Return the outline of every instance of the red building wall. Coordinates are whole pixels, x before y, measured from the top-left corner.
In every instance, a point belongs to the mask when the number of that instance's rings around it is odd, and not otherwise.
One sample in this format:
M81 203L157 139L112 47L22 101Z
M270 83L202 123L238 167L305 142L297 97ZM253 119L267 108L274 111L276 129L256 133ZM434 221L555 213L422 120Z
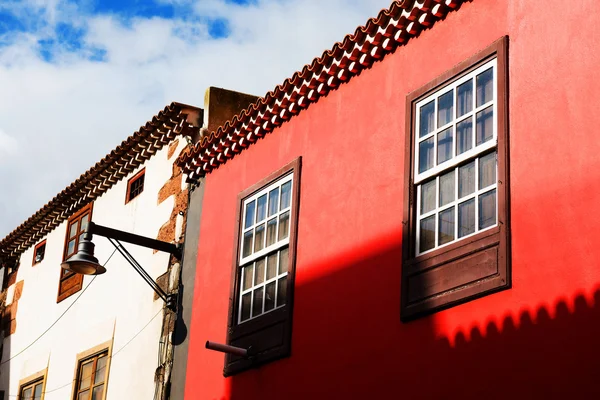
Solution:
M600 187L600 91L599 66L600 15L593 0L563 1L474 0L433 27L325 97L206 177L198 257L185 399L235 399L492 398L588 398L600 396L597 374L600 355ZM503 36L509 35L509 119L513 288L407 323L400 323L400 299L406 95ZM206 340L225 342L238 193L299 156L303 156L291 357L227 378L222 377L223 354L203 349Z

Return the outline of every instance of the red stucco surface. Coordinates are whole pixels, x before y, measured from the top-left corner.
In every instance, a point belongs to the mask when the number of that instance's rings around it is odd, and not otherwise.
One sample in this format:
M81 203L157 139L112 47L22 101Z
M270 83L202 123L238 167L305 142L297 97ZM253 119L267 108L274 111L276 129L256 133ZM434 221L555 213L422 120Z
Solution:
M186 399L245 399L522 398L597 398L600 394L597 373L600 354L600 215L600 134L600 95L599 64L600 15L593 0L563 1L475 0L462 8L318 102L206 177L188 361ZM509 35L509 119L513 288L409 323L400 323L401 244L406 95L503 36ZM303 157L292 346L292 357L228 378L222 377L223 354L204 349L205 340L225 342L238 193L299 156Z

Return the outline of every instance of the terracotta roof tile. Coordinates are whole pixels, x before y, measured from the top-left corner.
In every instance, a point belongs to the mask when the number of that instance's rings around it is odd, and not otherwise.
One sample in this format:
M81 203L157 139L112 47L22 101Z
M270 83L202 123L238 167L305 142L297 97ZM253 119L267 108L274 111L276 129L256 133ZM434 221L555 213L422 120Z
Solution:
M213 132L204 136L194 147L189 147L179 156L177 163L188 176L188 180L196 180L240 152L249 145L298 113L320 97L339 86L340 82L346 82L361 71L384 57L398 46L403 45L422 30L430 27L438 20L445 17L448 12L459 8L462 3L470 0L395 0L388 9L381 10L377 17L369 19L365 25L357 28L354 33L346 36L342 42L335 43L331 50L327 50L289 78Z
M199 112L198 108L178 103L171 103L133 134L57 195L33 215L0 241L0 258L14 258L55 228L82 206L100 196L177 136L191 134L199 129L188 121L189 113Z

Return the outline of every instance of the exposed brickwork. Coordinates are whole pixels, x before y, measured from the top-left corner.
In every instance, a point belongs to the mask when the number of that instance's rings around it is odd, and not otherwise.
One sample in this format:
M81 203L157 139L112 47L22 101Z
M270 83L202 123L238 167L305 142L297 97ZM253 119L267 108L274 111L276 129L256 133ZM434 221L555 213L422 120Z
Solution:
M162 332L162 336L164 337L168 337L170 333L174 331L175 326L176 318L172 317L171 318L167 318L167 321L163 320Z
M188 190L186 189L182 190L182 177L183 177L181 168L174 164L172 176L168 182L166 182L160 190L158 196L158 204L160 204L170 197L175 196L174 206L168 222L167 222L160 228L157 239L160 240L170 242L178 242L180 239L175 237L176 225L177 217L180 212L184 213L183 227L185 227L185 213L187 209L188 197Z
M22 295L24 284L24 280L17 282L14 291L14 295L12 303L2 309L2 315L0 321L0 328L3 332L5 338L16 332L17 321L16 320L17 316L18 302ZM16 273L12 275L16 275Z
M7 288L16 283L17 270L14 270L13 272L8 275L7 280L5 287Z
M5 338L15 333L16 331L17 322L16 319L14 319L10 321L8 325L4 330L4 332Z
M169 146L167 155L168 159L171 159L175 152L179 144L179 139L175 139Z
M158 204L160 204L166 200L169 196L176 195L181 192L182 178L182 172L180 167L173 165L172 175L170 179L163 186L159 191L158 196Z
M163 224L158 233L157 239L166 242L179 242L180 237L176 237L177 222L180 212L184 219L182 229L185 227L185 214L187 209L188 199L188 192L187 188L182 190L183 176L181 168L176 165L173 165L171 177L162 187L158 192L157 203L159 205L174 195L174 204L170 215L168 221ZM155 373L155 381L157 384L157 390L154 397L161 400L166 400L168 396L170 384L170 376L172 365L173 349L169 339L170 335L174 330L175 322L176 318L172 316L171 311L166 311L163 315L161 340L167 343L162 354L162 360ZM171 294L170 284L170 280L177 265L178 260L174 256L170 256L167 271L156 279L157 284L167 293ZM173 142L170 146L167 154L169 159L173 156L178 142ZM155 294L154 298L156 301L159 297Z
M18 301L13 301L10 305L6 306L3 313L3 318L4 318L9 321L16 318L17 311L18 307Z
M167 271L156 279L156 282L161 289L166 292L168 292L169 280L170 271ZM154 300L158 300L159 297L157 293L155 292L154 296Z
M22 280L17 283L16 284L14 293L13 304L15 303L21 298L24 285L24 281Z

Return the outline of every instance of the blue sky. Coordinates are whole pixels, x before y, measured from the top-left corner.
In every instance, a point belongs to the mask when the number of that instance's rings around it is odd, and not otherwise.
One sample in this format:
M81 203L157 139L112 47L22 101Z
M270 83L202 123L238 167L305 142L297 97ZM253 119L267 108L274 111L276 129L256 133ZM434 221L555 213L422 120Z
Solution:
M0 184L0 238L5 236L173 100L203 107L204 90L211 85L262 96L371 17L391 4L390 0L29 0L0 0Z

